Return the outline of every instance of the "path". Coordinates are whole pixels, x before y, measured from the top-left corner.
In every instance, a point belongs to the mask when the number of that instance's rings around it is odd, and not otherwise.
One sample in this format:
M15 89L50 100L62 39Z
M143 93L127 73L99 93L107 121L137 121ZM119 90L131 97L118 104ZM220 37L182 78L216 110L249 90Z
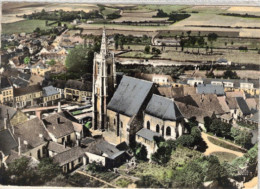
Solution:
M221 140L216 137L209 135L203 132L201 134L203 139L206 143L208 147L204 153L205 155L209 155L214 152L225 152L234 154L238 156L239 157L243 156L244 154L241 152L236 151L221 147L217 145L216 145L209 141L207 137L209 136L222 141L234 146L238 147L240 147L229 142Z
M244 184L244 188L247 189L257 189L258 180L257 176L255 177L251 180L245 183Z
M100 182L101 182L113 188L118 188L118 187L101 179L93 176L89 174L88 174L85 172L77 170L76 172L83 175L87 176L99 181Z

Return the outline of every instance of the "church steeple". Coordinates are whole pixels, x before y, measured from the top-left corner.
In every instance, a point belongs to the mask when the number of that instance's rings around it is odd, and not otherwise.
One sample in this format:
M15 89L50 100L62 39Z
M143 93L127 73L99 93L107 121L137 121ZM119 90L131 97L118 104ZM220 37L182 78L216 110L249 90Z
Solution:
M103 30L102 36L101 47L100 52L102 55L106 55L107 53L107 45L106 32L105 27L104 25Z

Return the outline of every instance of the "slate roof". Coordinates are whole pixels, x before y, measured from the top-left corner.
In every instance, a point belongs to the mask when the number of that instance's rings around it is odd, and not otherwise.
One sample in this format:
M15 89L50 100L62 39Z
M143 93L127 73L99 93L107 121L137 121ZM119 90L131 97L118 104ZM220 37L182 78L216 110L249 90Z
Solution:
M241 97L237 97L236 100L239 107L243 114L244 115L250 115L251 113L251 112L248 106L247 105L246 101Z
M147 140L152 141L153 141L154 136L162 136L158 133L145 128L143 128L137 132L136 135L137 135Z
M10 81L7 77L0 77L0 90L7 88L13 87L12 86L12 85Z
M14 96L17 97L15 96L20 96L28 94L42 91L42 87L39 85L30 85L32 86L28 86L23 88L15 88L14 91Z
M28 86L29 82L24 80L20 78L11 77L11 79L10 79L14 86L15 85L19 87L23 88L27 86Z
M61 153L67 151L71 149L70 147L65 147L64 145L51 141L50 141L48 145L47 149L56 153Z
M250 118L248 120L252 121L256 123L259 123L260 115L259 111L257 112Z
M18 77L19 77L25 80L29 81L31 77L31 75L29 74L23 73L19 73Z
M56 139L57 139L70 134L74 132L74 127L72 121L71 121L63 116L62 117L62 113L57 113L50 115L43 119L43 122L49 132L53 134ZM59 122L58 124L58 120L59 118Z
M93 142L91 142L85 150L87 152L101 156L107 157L111 159L113 159L119 155L120 155L125 151L121 151L118 149L113 145L109 143L101 138L102 139L97 139Z
M74 147L68 150L58 154L54 156L53 155L53 160L54 162L60 164L58 165L62 166L79 158L84 156L84 150L80 147L76 146L78 147Z
M109 109L131 117L135 114L137 114L148 95L151 90L152 90L153 84L154 83L126 76L123 76L123 77L117 89L109 103L107 107L107 109Z
M87 91L92 92L92 82L83 82L75 80L68 80L65 85L65 88L69 88L78 90L83 91Z
M2 151L5 155L5 156L10 154L12 149L16 149L18 146L17 142L16 141L9 130L10 129L7 129L0 131L0 151Z
M174 101L168 98L153 94L153 95L147 106L145 110L145 113L156 117L165 120L169 120L174 121L183 117Z
M42 122L39 118L36 118L29 120L21 124L14 126L14 135L16 140L18 141L18 137L20 137L21 145L21 151L24 152L39 146L43 144L48 143L46 141L51 139L46 131ZM25 146L24 141L27 141L28 145L26 145Z
M197 93L202 94L213 94L222 95L226 94L224 92L224 88L223 86L217 85L205 84L207 85L198 85L197 88Z
M58 92L53 86L46 86L48 87L43 87L43 96L46 97L54 95L59 94L59 90Z
M7 118L7 111L9 115L9 119L10 119L14 116L17 111L16 109L5 105L0 105L0 129L1 131L4 127L5 122L4 124L4 118Z

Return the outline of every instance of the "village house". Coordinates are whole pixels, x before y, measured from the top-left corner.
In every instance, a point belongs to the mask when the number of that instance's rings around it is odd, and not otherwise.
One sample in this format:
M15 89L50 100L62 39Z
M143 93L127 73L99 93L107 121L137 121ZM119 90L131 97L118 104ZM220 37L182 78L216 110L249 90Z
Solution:
M48 134L43 123L40 119L36 117L36 118L32 119L20 124L13 126L13 134L15 137L16 141L18 141L18 150L19 154L23 154L26 155L31 156L37 159L40 159L47 156L48 152L46 146L47 148L48 141L52 140L51 139Z
M219 85L203 84L201 84L196 87L198 95L199 94L215 94L219 96L221 96L225 94L224 91L224 90L223 86Z
M18 144L14 137L12 131L11 133L10 129L5 129L1 131L0 132L0 154L2 155L2 159L1 157L0 159L0 163L2 160L2 163L6 157L10 155L12 150L16 150L17 152L18 148ZM1 162L0 164L0 168L1 166Z
M37 105L37 106L42 103L42 95L43 97L42 87L39 85L32 85L24 88L15 88L14 91L14 107L18 108L22 108L26 106L33 106Z
M57 143L52 141L51 140L48 144L47 148L48 152L48 156L51 157L52 157L60 153L70 150L71 148L62 144Z
M61 95L59 91L58 91L52 86L46 86L48 87L43 87L43 106L48 106L52 105L57 104L60 99L61 99Z
M118 87L110 101L107 106L107 122L108 124L106 130L107 135L110 136L108 140L110 143L110 139L112 139L111 143L116 144L123 142L125 142L128 144L135 139L135 133L142 128L142 124L135 124L138 119L142 121L142 112L145 108L156 89L155 88L154 83L126 76L123 77Z
M246 118L250 117L251 113L251 112L248 106L247 105L246 101L242 98L240 97L236 97L236 101L238 106L238 109L235 114L236 119L240 121L245 119Z
M81 125L68 119L64 113L62 112L57 112L59 113L52 114L42 119L42 121L49 134L50 138L51 136L52 141L62 144L70 146L74 146L74 144L78 143L78 140L77 140L74 128L74 125Z
M121 151L118 149L113 145L109 143L102 138L101 138L90 141L87 145L88 146L84 149L87 159L87 163L91 163L95 162L98 163L103 166L108 168L112 168L121 165L126 160L126 156L125 151Z
M7 128L7 124L16 125L20 123L22 123L28 120L27 116L21 110L11 107L4 105L0 105L0 130L6 129Z
M14 92L13 91L13 87L11 81L6 77L4 77L0 76L0 103L3 104L9 103L13 101Z
M75 80L68 80L66 83L64 90L64 96L66 99L80 102L83 101L90 100L92 96L92 83L90 82L83 82Z
M45 64L41 61L36 64L32 66L31 67L31 73L35 75L43 76L44 77L46 73L50 71L51 69L51 67Z
M53 161L59 165L62 169L63 173L67 173L75 169L84 163L85 165L86 163L86 159L84 150L81 147L77 146L70 149L57 154L58 155L53 156Z

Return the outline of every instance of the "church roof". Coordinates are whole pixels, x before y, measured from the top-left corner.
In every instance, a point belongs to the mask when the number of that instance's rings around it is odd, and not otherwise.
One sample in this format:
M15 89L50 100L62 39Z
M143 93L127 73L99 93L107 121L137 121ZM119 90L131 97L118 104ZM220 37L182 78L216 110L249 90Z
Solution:
M169 120L174 121L178 119L179 118L183 117L174 101L168 98L157 95L154 94L149 102L145 111L148 114L159 118L165 120Z
M134 78L133 77L123 76L123 77L117 89L109 103L107 107L109 109L114 111L128 116L132 116L135 114L137 114L146 98L151 90L153 86L153 83L151 82L146 81Z

